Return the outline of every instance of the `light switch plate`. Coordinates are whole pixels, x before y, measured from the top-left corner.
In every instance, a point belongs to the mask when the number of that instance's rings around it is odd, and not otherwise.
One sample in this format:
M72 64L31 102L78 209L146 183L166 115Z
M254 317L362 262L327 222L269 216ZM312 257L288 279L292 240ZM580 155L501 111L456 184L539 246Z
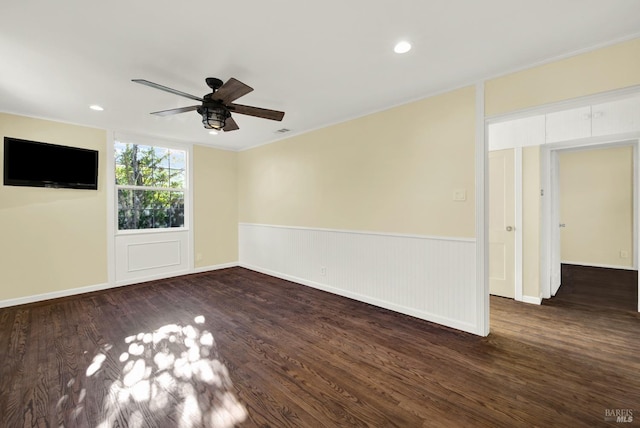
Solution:
M455 191L454 189L453 200L456 201L466 201L466 190L464 189L456 189Z

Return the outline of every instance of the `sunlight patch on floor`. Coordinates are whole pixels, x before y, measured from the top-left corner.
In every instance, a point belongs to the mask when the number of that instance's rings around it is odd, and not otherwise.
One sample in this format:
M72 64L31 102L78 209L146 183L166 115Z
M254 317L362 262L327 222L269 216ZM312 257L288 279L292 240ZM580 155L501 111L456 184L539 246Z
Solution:
M111 428L125 420L129 426L139 426L149 416L159 417L163 415L175 420L179 428L206 427L233 427L246 419L247 411L235 396L227 368L218 358L214 336L211 332L202 329L205 319L202 315L194 318L194 325L167 324L152 332L142 332L124 338L126 351L114 356L109 354L110 347L97 354L85 372L87 379L96 376L106 364L119 365L119 376L110 385L102 406L104 418L97 426L101 428Z

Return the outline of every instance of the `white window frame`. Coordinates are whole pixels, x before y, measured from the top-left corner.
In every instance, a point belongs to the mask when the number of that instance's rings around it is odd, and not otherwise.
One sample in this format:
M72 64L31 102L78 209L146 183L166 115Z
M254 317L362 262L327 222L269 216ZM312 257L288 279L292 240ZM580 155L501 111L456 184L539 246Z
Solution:
M161 139L152 139L148 137L119 135L117 133L110 142L110 149L109 182L113 189L113 194L110 200L114 203L111 211L113 216L110 222L116 235L142 234L149 233L164 233L182 231L190 231L193 217L192 214L192 146L187 144L182 144ZM127 185L117 185L115 182L115 143L127 143L184 151L185 153L185 183L184 187L180 189L184 195L184 225L181 227L157 228L135 229L126 229L120 230L118 224L118 189L173 191L177 189L160 187Z

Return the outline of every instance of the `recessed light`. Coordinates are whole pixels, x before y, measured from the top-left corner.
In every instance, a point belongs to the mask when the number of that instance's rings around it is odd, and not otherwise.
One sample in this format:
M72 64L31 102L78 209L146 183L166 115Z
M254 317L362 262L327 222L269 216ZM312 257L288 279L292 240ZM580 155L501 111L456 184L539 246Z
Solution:
M394 52L401 54L408 52L411 48L411 44L407 41L400 41L402 42L397 43L394 48Z
M89 108L95 111L103 111L104 109L104 108L98 105L90 105Z
M213 130L208 133L212 135L217 135L218 133L218 131Z

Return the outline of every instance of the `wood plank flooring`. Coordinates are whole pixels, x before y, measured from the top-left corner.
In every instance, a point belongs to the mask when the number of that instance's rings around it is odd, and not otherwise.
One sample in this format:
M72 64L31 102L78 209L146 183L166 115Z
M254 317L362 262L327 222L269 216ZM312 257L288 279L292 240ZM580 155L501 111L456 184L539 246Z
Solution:
M557 294L558 298L548 301L553 303L571 307L578 305L595 306L613 310L632 311L637 310L638 297L638 271L564 264L561 271L562 285Z
M562 302L561 294L553 303L537 306L491 297L491 336L482 338L240 268L233 268L0 310L0 427L339 427L343 426L414 427L621 426L607 419L607 410L632 409L635 426L640 418L640 318L634 310Z

